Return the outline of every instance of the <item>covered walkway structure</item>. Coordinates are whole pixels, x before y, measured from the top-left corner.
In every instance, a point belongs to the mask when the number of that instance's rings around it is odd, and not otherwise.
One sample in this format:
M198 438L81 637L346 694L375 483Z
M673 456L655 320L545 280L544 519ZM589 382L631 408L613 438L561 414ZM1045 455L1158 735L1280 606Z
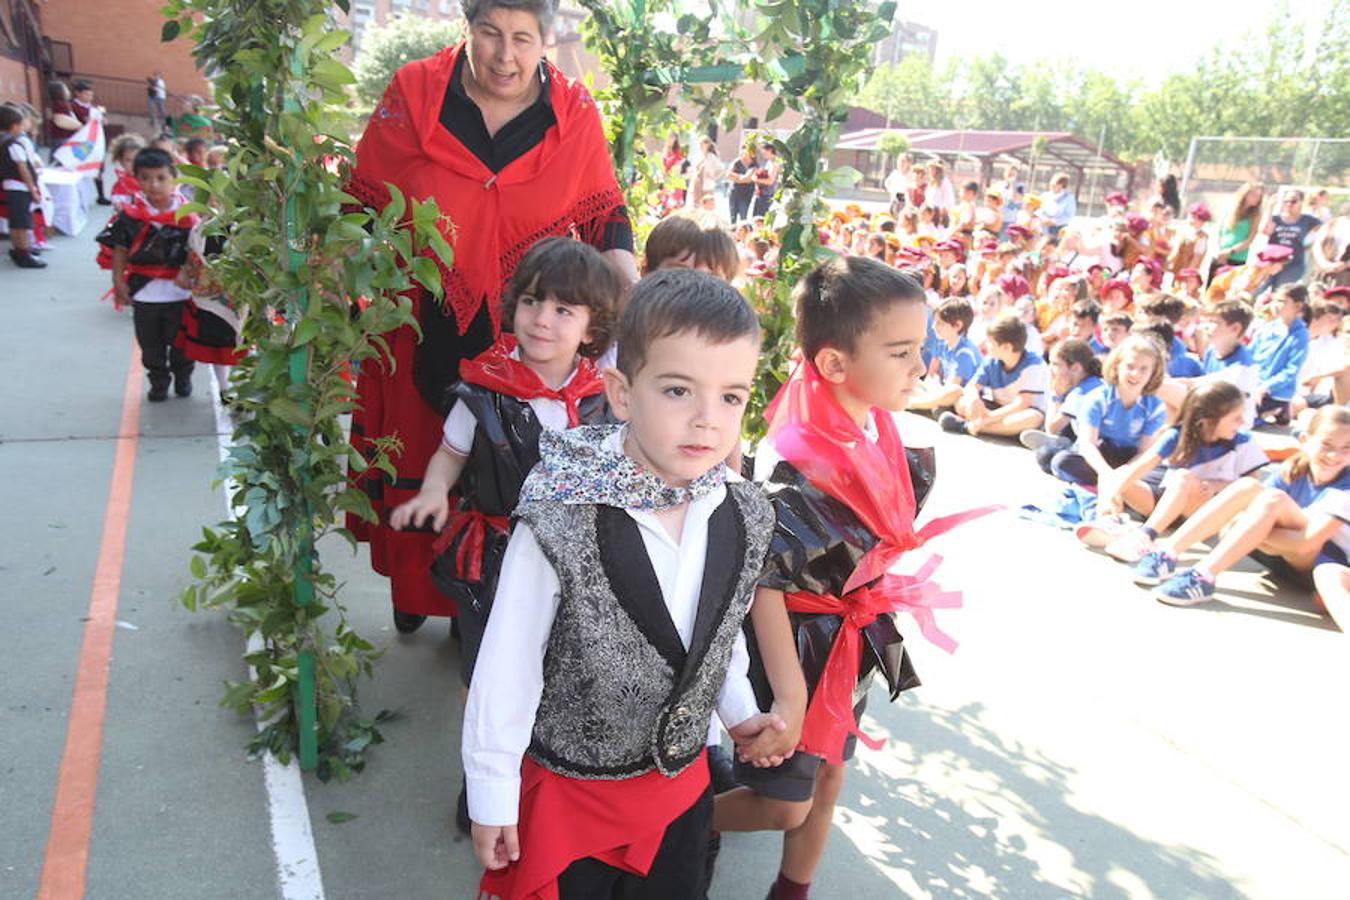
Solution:
M1015 162L1021 166L1021 178L1030 194L1044 189L1055 172L1067 172L1081 208L1093 206L1110 191L1121 190L1133 194L1135 168L1087 140L1069 132L996 131L956 130L947 129L867 128L843 134L830 156L831 166L853 166L865 175L861 187L879 189L891 162L879 148L883 134L896 133L909 140L909 153L916 161L943 160L954 183L971 178L987 185L1001 175L1001 166Z

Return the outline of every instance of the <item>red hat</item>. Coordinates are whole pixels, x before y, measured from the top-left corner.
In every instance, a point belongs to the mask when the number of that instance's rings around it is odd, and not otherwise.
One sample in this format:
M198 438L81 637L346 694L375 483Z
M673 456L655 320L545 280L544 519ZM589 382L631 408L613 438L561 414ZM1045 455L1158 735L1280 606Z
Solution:
M1015 224L1007 227L1007 233L1009 237L1016 237L1030 238L1032 234L1031 230L1019 224Z
M1046 273L1047 282L1058 279L1068 277L1071 273L1070 269L1066 266L1057 264L1047 268Z
M1152 285L1156 288L1161 286L1163 275L1163 266L1157 259L1150 257L1139 260L1138 265L1144 265L1149 274Z
M1149 222L1144 217L1134 213L1131 213L1126 216L1126 225L1132 234L1140 234L1149 228Z
M1094 271L1105 271L1110 272L1109 268L1105 265L1099 262L1093 263L1088 266L1085 271L1090 274Z
M1188 278L1193 278L1199 281L1203 281L1199 271L1194 268L1183 268L1177 275L1177 280L1182 280Z
M1026 279L1018 274L1006 273L999 277L997 284L999 288L1016 300L1030 292L1030 286Z
M1127 303L1132 303L1134 298L1133 290L1127 281L1119 279L1113 279L1106 282L1101 289L1101 294L1103 298L1107 297L1113 290L1122 290L1126 296Z
M939 252L946 251L954 252L960 255L964 255L964 246L958 241L950 239L941 241L936 244L934 249Z
M1129 202L1127 195L1122 192L1116 191L1107 194L1104 199L1105 205L1128 206Z
M1207 222L1212 219L1212 214L1208 207L1202 202L1198 202L1191 205L1188 209L1188 214Z
M998 252L999 244L997 240L993 239L986 239L979 244L979 251L981 254Z
M1350 299L1350 285L1338 285L1326 289L1323 294L1324 298L1343 298Z
M1293 255L1293 249L1287 246L1275 244L1269 244L1257 254L1258 261L1269 264L1288 261Z
M928 257L921 251L915 248L910 247L906 247L899 250L896 255L895 260L897 266L903 263L910 265L925 265L929 263Z

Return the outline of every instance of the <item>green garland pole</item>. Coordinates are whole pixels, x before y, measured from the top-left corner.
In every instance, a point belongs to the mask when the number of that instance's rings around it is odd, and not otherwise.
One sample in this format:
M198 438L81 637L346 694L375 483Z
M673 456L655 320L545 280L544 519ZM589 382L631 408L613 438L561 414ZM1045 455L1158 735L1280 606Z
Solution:
M249 636L249 681L227 682L222 705L257 716L261 726L248 749L286 761L295 756L321 780L346 778L364 768L366 751L384 739L378 727L388 714L364 717L357 703L358 679L372 674L379 651L347 626L338 580L325 568L319 547L330 553L356 538L344 526L346 517L378 522L370 500L353 479L396 475L390 457L397 440L384 438L357 450L342 423L356 408L352 369L388 358L388 333L417 326L408 293L425 288L440 293L440 272L454 262L446 236L450 227L432 202L411 201L390 185L390 202L377 214L343 191L355 156L348 137L362 127L348 112L353 75L331 55L351 39L330 20L331 3L317 0L168 0L163 40L190 34L199 66L212 76L217 135L228 148L228 168L212 172L185 165L181 179L197 187L197 201L182 208L206 216L208 233L224 238L223 249L206 270L241 318L241 345L249 348L227 386L235 409L233 443L220 470L234 516L203 531L190 563L193 580L180 597L187 609L222 608Z

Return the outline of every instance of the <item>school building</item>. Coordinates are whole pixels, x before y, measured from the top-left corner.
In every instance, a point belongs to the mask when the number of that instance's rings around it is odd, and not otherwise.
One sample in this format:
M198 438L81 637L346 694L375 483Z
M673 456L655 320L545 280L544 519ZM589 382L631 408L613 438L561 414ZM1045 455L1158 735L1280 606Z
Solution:
M93 83L97 102L107 108L109 122L143 130L148 120L146 79L161 72L169 93L167 106L170 116L182 111L183 100L190 95L209 96L209 86L191 56L192 44L185 36L166 44L161 42L162 0L110 0L101 4L87 0L0 0L0 100L21 100L43 110L47 99L46 85L49 81L83 79Z

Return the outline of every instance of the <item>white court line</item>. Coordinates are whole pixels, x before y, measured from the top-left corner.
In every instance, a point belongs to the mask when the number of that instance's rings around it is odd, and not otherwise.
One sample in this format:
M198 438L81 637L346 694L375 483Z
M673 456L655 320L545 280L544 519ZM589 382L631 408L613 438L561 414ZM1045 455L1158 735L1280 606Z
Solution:
M262 758L272 841L281 900L324 900L325 896L301 772L295 757L284 767L268 752ZM209 366L211 398L215 419L220 460L224 461L232 444L233 425L220 400L221 386L216 377L214 366ZM233 518L236 514L229 501L232 484L228 480L223 486L227 515ZM262 638L256 633L249 637L247 650L251 653L262 648ZM257 717L257 729L262 730L267 722Z

